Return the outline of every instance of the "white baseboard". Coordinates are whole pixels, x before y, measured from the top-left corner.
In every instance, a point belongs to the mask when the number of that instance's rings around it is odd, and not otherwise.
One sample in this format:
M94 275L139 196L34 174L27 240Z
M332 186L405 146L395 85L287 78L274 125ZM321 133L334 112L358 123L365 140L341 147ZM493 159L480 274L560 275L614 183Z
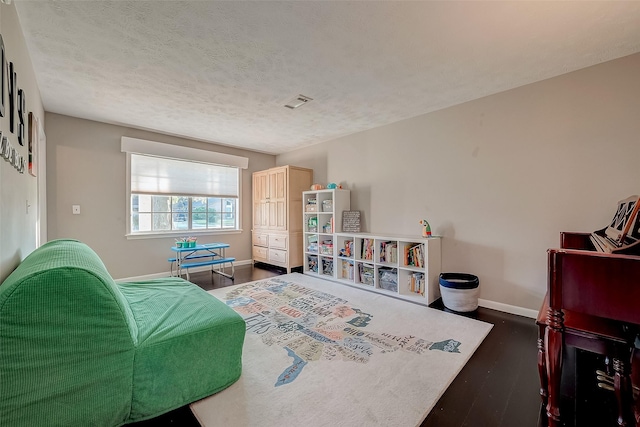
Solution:
M167 271L160 273L156 273L145 275L137 276L115 279L114 280L119 282L138 281L148 280L153 279L166 277L170 276L168 269ZM210 271L210 266L202 266L200 267L195 267L190 269L190 272L195 272ZM250 259L248 260L234 261L234 266L238 266L252 264L253 261Z
M538 311L521 307L483 299L479 299L478 302L479 306L520 316L536 319L538 315ZM164 271L166 272L116 279L115 280L120 282L129 281L140 281L166 277L169 277L169 271ZM234 261L235 266L247 265L252 264L253 260L249 259L250 260ZM189 271L196 272L209 271L210 267L206 266L193 268Z
M483 307L516 315L518 315L534 319L536 319L538 315L538 311L521 307L483 299L479 299L478 302L479 306Z

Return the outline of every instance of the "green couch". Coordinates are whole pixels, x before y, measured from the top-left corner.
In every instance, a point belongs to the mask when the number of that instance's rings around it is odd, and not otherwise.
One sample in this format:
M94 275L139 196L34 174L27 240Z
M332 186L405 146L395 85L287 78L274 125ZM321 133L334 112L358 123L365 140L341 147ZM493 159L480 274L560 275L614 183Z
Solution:
M224 389L236 381L241 373L241 356L245 333L245 321L230 308L195 285L178 278L122 283L114 282L99 257L85 244L71 240L57 240L48 243L32 252L0 286L0 426L117 426L154 417Z

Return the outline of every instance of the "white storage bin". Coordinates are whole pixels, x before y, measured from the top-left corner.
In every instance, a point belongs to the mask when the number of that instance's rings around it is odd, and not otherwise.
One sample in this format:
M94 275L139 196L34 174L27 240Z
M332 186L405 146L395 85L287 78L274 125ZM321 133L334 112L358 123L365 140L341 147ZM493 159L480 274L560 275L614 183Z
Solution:
M478 309L479 281L478 277L470 274L462 273L442 273L439 278L440 290L443 302L446 308L458 312L470 312Z

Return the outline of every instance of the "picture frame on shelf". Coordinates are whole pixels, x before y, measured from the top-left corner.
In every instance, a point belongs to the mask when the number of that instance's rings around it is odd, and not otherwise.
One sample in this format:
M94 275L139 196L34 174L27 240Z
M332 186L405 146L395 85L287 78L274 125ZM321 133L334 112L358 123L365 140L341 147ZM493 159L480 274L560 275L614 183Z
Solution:
M351 232L358 233L361 231L360 227L360 223L361 211L343 211L342 218L342 231L347 232Z

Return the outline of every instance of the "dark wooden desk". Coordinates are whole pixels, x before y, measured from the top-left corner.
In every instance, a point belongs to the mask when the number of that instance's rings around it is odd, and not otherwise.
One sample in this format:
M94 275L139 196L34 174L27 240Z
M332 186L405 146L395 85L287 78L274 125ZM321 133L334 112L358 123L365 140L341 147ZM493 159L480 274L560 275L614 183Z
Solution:
M543 400L547 402L547 414L550 427L560 426L560 384L564 345L571 345L613 357L615 374L614 381L619 408L618 424L622 426L635 425L632 413L632 393L629 373L633 342L640 320L640 256L594 252L589 239L590 233L561 233L561 249L549 249L548 254L548 293L538 318L541 336L538 345L539 354L538 361L541 377L541 392Z

